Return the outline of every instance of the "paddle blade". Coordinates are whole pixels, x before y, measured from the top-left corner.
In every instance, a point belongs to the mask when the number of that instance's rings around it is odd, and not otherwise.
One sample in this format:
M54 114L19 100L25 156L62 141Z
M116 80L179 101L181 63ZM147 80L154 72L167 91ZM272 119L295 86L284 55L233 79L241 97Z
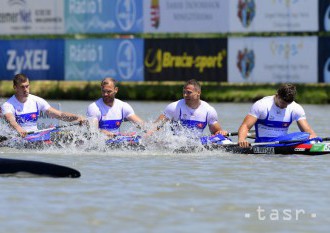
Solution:
M60 178L77 178L81 176L80 172L72 168L60 165L49 163L37 161L24 160L10 159L0 158L0 174L13 174L21 172L31 173L31 174L49 177Z
M0 142L2 142L8 140L8 137L4 136L1 136L0 134Z

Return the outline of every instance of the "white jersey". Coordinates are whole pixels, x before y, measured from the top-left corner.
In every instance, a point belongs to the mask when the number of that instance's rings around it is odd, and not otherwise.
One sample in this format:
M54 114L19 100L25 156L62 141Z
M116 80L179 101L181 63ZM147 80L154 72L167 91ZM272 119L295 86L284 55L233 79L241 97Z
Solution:
M10 99L9 99L1 106L3 115L10 113L14 115L18 124L27 131L33 131L38 129L37 126L37 122L39 115L40 111L45 112L51 107L46 100L43 99L37 96L29 94L27 98L26 102L22 103L18 101L14 94Z
M298 104L294 101L285 108L282 109L275 105L274 96L267 96L258 101L252 106L250 110L249 115L256 117L258 119L255 126L258 141L264 141L265 138L271 138L276 137L287 134L289 125L294 121L297 121L302 119L306 119L305 112L301 105Z
M114 133L118 133L120 127L123 120L132 115L135 114L133 108L127 103L118 99L115 99L112 107L109 106L104 103L102 97L95 102L89 105L87 109L87 117L97 119L99 123L99 128L101 129L105 129Z
M204 101L202 101L198 108L194 109L187 106L184 99L179 100L168 105L165 109L164 114L166 118L174 122L179 122L183 126L197 132L201 135L204 129L208 125L212 125L218 122L218 116L216 111L214 108Z

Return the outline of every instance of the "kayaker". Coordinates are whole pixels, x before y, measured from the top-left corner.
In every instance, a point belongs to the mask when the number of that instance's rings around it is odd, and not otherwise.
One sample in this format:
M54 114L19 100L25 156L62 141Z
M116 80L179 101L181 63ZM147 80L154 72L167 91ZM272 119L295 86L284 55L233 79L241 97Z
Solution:
M193 79L191 79L184 84L183 91L183 99L181 99L168 105L165 109L163 114L161 114L155 122L158 129L163 126L165 122L171 121L171 126L176 135L181 133L185 134L189 133L195 136L202 136L203 130L208 126L210 131L212 135L219 134L226 135L229 133L222 129L218 120L218 116L216 110L209 104L201 99L201 86L199 82Z
M115 97L118 91L117 82L116 80L110 77L105 77L101 82L101 93L102 97L88 106L87 111L87 117L92 121L91 125L93 125L100 129L101 132L105 134L110 138L114 136L119 133L121 124L124 120L128 120L138 127L140 127L144 124L140 117L136 115L132 107L127 103L123 101L116 98Z
M38 130L37 125L38 118L41 111L46 114L50 118L54 118L69 122L76 121L80 122L81 124L86 121L84 117L74 114L60 111L50 106L50 105L47 101L40 97L30 94L30 85L29 78L24 74L16 74L13 79L13 86L15 94L4 103L3 103L1 107L3 116L8 123L18 132L20 136L25 137L29 131L33 131Z
M297 122L300 131L310 133L309 138L313 138L317 137L315 133L307 121L303 107L294 101L296 96L296 87L292 84L282 84L275 95L271 96L267 96L254 103L239 128L238 143L241 147L250 147L249 143L246 139L249 130L254 126L256 131L256 142L265 142L277 140L278 137L288 134L288 128L293 121Z

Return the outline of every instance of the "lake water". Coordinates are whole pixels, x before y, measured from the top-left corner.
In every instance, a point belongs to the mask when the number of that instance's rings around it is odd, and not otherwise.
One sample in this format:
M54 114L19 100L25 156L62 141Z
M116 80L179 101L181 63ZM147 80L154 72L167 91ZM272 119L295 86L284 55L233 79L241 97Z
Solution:
M261 232L328 232L330 220L330 198L328 192L330 188L330 155L325 155L312 157L293 155L289 156L235 155L218 151L198 153L175 154L160 145L144 151L100 150L87 151L81 147L77 148L73 146L61 149L31 150L18 150L0 147L0 157L6 157L44 161L69 166L79 170L82 175L80 179L63 179L28 177L0 177L0 214L1 232L117 232ZM229 131L236 131L252 104L214 103L223 127ZM330 136L328 121L330 110L330 105L304 105L309 122L320 137ZM155 120L169 102L129 102L137 114L147 121ZM62 110L83 114L89 102L61 101ZM166 133L162 137L175 146L182 145L182 141L172 140ZM290 131L296 131L297 127L293 125ZM95 146L99 142L89 142Z

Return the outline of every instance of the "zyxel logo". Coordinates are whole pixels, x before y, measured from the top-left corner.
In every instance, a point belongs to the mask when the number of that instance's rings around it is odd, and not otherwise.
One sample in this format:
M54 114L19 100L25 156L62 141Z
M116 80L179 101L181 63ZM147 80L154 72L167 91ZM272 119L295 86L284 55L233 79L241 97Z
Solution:
M8 50L7 53L8 57L7 66L6 65L8 71L9 70L16 72L14 73L21 73L23 69L24 70L47 70L51 67L47 63L47 58L48 54L47 50L40 50L36 49L38 50L24 50L22 54L15 50Z

